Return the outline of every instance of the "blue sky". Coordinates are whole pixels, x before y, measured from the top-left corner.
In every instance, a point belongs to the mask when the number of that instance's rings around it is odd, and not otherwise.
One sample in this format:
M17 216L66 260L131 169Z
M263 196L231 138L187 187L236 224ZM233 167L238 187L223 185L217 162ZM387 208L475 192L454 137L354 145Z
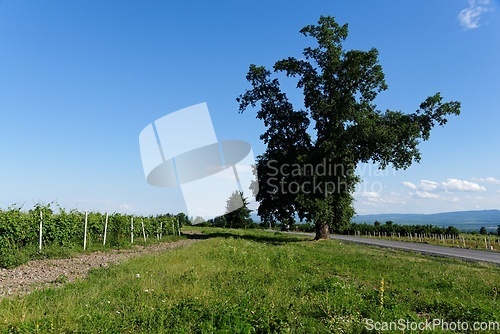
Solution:
M379 108L413 112L426 97L440 91L445 99L462 101L462 115L451 119L447 127L433 130L430 141L422 144L422 162L405 171L386 171L381 176L374 166L361 166L360 173L364 180L356 193L357 213L423 213L475 209L500 209L500 131L500 45L497 40L500 32L499 2L491 0L347 1L290 1L218 2L114 1L82 0L68 1L0 0L0 208L16 203L30 207L34 202L57 202L67 208L149 214L183 210L178 190L153 187L146 183L141 163L138 138L143 128L160 117L179 109L203 102L207 103L218 139L238 139L250 142L256 155L266 149L258 139L264 128L251 111L240 116L235 98L248 87L245 77L249 64L272 65L276 60L290 56L300 57L302 49L313 42L297 33L304 25L316 23L320 15L332 15L341 23L349 23L350 35L344 47L360 49L378 48L389 89L376 100ZM300 101L302 95L289 84L291 101Z

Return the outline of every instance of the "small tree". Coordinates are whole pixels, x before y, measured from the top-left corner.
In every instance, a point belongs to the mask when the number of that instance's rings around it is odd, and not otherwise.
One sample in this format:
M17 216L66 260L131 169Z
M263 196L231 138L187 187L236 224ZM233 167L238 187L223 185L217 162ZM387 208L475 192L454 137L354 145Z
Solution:
M457 237L459 236L460 232L461 231L457 228L453 226L450 226L446 229L445 233L449 235L451 235Z
M500 236L500 225L498 225L497 231L497 235Z
M176 216L178 220L180 227L185 226L183 225L190 226L192 223L189 218L186 214L181 212L182 213L178 213Z
M197 225L204 224L206 222L205 219L201 218L203 217L198 216L193 220L192 225Z
M229 198L226 203L226 212L227 212L224 216L227 227L234 228L243 228L247 227L252 223L252 219L250 217L251 210L247 207L249 203L248 203L247 199L243 197L243 193L235 190Z
M479 233L482 235L486 235L488 234L486 229L484 226L480 228Z
M216 227L222 227L222 228L226 227L226 223L227 224L225 216L218 216L220 217L215 217L213 220L213 225Z
M384 226L385 232L390 233L392 233L394 230L394 225L393 221L389 220L388 222L387 220Z

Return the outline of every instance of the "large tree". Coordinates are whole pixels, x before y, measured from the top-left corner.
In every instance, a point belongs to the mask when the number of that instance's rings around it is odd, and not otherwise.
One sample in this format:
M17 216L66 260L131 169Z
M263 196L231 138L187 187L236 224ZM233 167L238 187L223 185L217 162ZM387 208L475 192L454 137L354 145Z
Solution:
M300 59L290 57L276 62L273 70L297 79L297 88L302 90L304 97L303 107L295 108L281 89L279 80L272 77L272 72L262 66L251 65L247 77L252 87L238 97L241 113L250 107L258 108L257 118L263 120L266 130L260 137L267 146L266 152L258 156L256 166L258 185L257 199L260 203L258 213L262 219L272 221L293 222L297 216L315 222L317 239L329 238L330 228L336 230L348 223L354 214L353 193L360 179L355 171L358 164L371 162L383 169L390 165L397 169L406 169L414 162L419 162L421 157L418 144L429 139L431 130L436 124L442 126L447 123L447 115L460 115L460 103L454 101L445 103L439 93L425 99L418 110L412 113L391 110L379 111L374 102L378 94L388 88L378 58L378 51L374 48L368 51L353 50L345 51L342 45L348 34L347 24L340 26L333 17L321 16L317 24L304 27L300 32L304 35L315 38L317 43L314 47L306 47Z

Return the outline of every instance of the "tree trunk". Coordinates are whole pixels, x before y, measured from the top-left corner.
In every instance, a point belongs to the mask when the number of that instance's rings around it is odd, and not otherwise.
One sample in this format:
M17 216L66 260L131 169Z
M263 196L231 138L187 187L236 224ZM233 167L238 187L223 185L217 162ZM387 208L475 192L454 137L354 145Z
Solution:
M315 225L316 233L315 239L313 240L322 240L326 239L326 240L330 239L330 235L329 226L327 223L318 223L318 221Z

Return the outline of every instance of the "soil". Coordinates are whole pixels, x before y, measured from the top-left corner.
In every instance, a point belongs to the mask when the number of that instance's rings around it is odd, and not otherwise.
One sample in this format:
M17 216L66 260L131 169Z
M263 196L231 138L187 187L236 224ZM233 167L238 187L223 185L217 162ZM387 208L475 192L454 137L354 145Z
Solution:
M112 264L116 264L131 258L147 254L154 254L185 246L201 239L185 239L180 241L162 243L146 246L136 246L130 249L124 250L112 250L108 252L98 252L81 254L76 257L67 259L54 259L34 260L15 268L9 269L0 268L0 299L8 296L25 295L42 288L59 286L65 283L85 278L90 270L94 268L106 267Z

